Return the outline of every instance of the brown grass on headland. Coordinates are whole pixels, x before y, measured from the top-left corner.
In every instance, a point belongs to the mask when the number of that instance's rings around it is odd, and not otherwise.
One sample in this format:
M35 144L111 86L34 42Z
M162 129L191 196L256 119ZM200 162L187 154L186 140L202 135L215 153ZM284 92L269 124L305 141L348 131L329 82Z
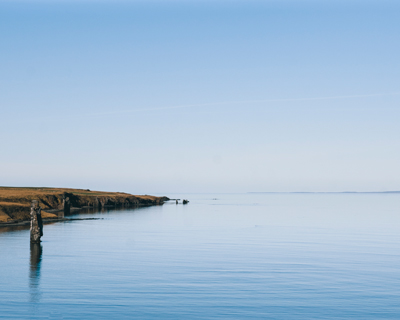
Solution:
M146 195L139 195L137 196L122 192L113 192L91 191L87 189L55 188L37 187L0 187L0 223L5 223L22 221L30 219L29 214L32 200L38 200L39 204L42 208L42 214L43 218L56 218L58 216L45 210L63 210L63 198L69 197L72 207L81 208L85 206L99 208L107 206L123 206L129 207L141 205L148 205L161 204L169 198L163 197L158 197Z
M132 195L127 193L121 192L113 192L93 191L86 189L61 188L35 187L0 187L0 199L6 197L13 197L17 196L21 197L34 195L53 194L57 194L66 192L71 193L89 195L107 195L111 196L116 195ZM155 198L159 197L144 195L146 196L136 196L138 197Z

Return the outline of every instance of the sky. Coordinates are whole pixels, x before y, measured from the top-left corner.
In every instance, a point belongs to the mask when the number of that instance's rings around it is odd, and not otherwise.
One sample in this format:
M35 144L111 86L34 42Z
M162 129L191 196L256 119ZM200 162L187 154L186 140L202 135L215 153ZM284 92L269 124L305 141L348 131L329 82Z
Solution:
M8 1L0 0L0 186L36 186L88 188L92 190L123 191L138 194L209 192L371 191L400 190L400 3L396 1L283 0L279 1L201 1Z

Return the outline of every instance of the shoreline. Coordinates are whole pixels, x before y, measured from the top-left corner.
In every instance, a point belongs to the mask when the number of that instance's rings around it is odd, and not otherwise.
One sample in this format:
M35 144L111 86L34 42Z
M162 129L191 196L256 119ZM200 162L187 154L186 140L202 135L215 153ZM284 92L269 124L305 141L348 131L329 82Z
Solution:
M68 221L85 220L100 220L104 218L56 218L54 219L43 219L43 224L48 224L52 223ZM0 223L0 228L5 227L3 228L18 226L29 226L31 222L29 221L22 221L18 222Z
M25 225L30 223L30 209L32 201L37 200L42 210L42 218L45 223L69 220L65 217L75 212L78 213L83 210L91 210L98 211L109 208L122 209L134 208L147 206L162 205L166 201L171 200L167 197L159 197L147 195L136 195L120 192L112 192L92 191L88 189L50 188L0 187L0 227Z

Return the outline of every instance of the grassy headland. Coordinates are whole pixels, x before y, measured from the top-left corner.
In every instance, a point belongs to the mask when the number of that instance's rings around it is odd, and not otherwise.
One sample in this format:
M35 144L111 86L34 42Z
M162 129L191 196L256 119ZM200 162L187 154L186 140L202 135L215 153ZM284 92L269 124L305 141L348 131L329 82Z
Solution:
M59 217L53 212L63 211L63 199L68 197L72 208L84 208L125 207L130 207L156 205L162 204L169 198L165 197L158 197L146 195L133 195L121 192L107 192L93 191L82 189L56 188L10 187L0 187L0 224L8 224L21 222L30 220L30 208L32 200L38 200L39 204L42 208L42 215L43 219L56 219Z

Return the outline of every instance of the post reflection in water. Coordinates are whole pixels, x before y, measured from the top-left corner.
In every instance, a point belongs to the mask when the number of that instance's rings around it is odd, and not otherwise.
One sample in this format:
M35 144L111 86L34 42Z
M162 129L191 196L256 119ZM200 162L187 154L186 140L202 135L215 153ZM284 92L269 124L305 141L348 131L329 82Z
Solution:
M40 292L39 288L40 284L40 271L42 255L42 245L39 243L30 243L30 271L29 282L30 290L31 302L38 302L40 299Z

